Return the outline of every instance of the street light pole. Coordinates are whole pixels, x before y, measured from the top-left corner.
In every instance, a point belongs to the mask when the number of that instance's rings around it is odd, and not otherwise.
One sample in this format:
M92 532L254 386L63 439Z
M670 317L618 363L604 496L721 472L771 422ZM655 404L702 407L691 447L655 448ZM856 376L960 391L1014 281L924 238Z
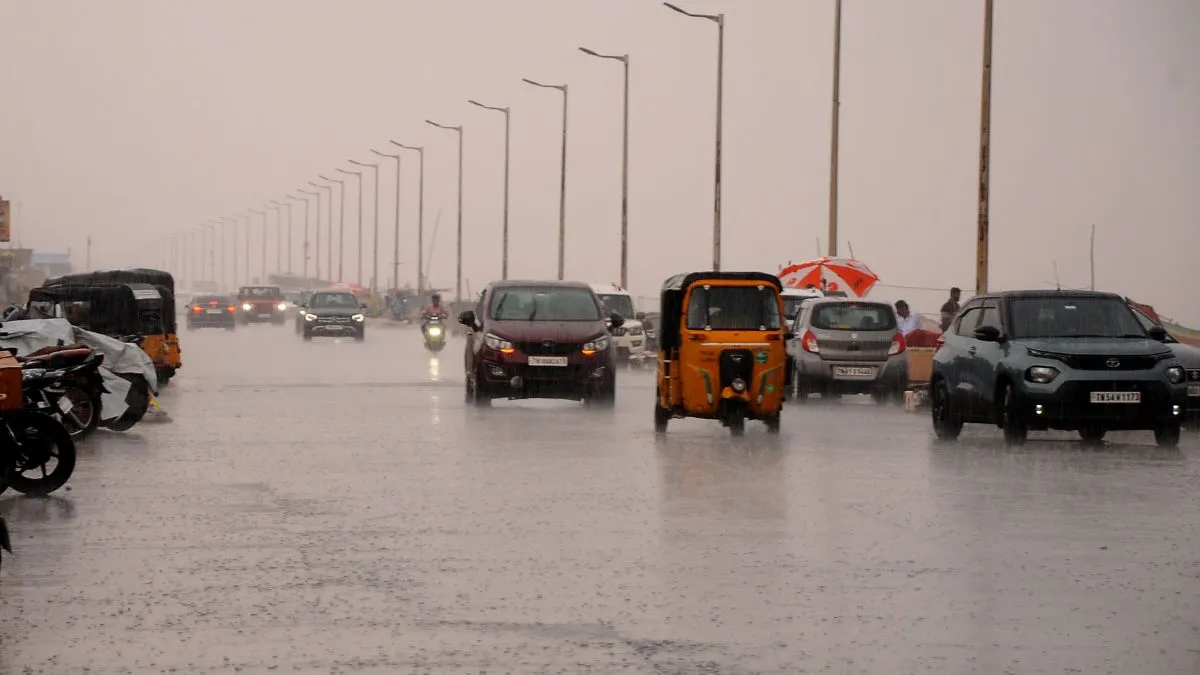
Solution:
M242 215L246 218L245 227L245 240L244 267L245 283L251 284L250 267L251 245L252 213L248 212Z
M623 64L623 118L622 163L621 229L620 267L620 286L624 289L628 289L628 160L630 105L629 91L630 73L630 59L628 54L622 55L612 55L599 53L590 49L579 47L580 51L593 57L618 61Z
M981 294L988 292L989 252L990 170L991 87L992 79L993 16L994 12L993 0L985 0L985 18L983 48L981 108L980 151L980 159L978 181L977 258L976 293Z
M402 175L401 171L402 165L402 155L398 154L386 154L373 149L372 152L381 157L391 158L396 160L396 187L394 205L395 209L394 220L393 249L393 288L399 289L398 269L399 263L400 206Z
M418 152L419 160L418 215L417 238L417 282L418 302L423 303L424 278L423 257L424 196L424 179L425 173L424 166L424 146L411 146L402 144L393 140L389 142L400 148Z
M331 183L337 183L339 187L338 251L339 255L337 270L337 282L343 282L344 245L345 187L345 180L327 177L319 174L320 178ZM328 226L327 271L332 278L333 272L332 252L333 248L333 226L331 218Z
M503 190L504 188L502 228L502 280L508 280L509 254L509 230L510 168L510 108L486 105L475 100L468 100L469 103L481 108L503 113L505 121Z
M267 283L266 279L267 273L267 214L265 210L252 209L253 213L261 215L262 219L261 259L262 275L259 283Z
M558 89L562 94L563 109L562 114L562 140L560 165L559 228L558 273L558 279L563 281L565 270L565 213L567 150L568 126L568 85L547 85L527 78L523 78L524 82L537 87L549 89Z
M720 271L721 255L721 218L723 115L723 74L725 14L703 14L688 12L668 2L663 2L665 6L681 14L694 18L706 19L715 22L718 27L717 82L716 140L715 147L714 206L713 248L713 271Z
M277 218L277 235L276 239L277 247L276 267L278 273L285 273L284 259L283 254L284 228L282 219L284 207L288 209L288 228L290 236L291 216L291 203L287 204L274 200L270 203L276 208ZM285 272L290 275L290 260L289 265Z
M302 248L301 276L306 280L308 279L309 239L309 215L310 203L307 197L299 197L289 194L289 198L303 203L304 207L304 236ZM305 195L313 194L300 188L299 192Z
M362 181L363 171L351 171L339 168L338 171L345 174L357 176L358 180L358 211L357 216L358 238L358 269L357 280L360 286L362 282L363 264L363 248L362 225L362 188L363 186Z
M379 163L364 163L353 160L349 160L352 164L373 170L374 188L373 231L373 255L372 278L370 287L373 294L376 290L378 281L379 243L379 222L378 218L379 202Z
M327 221L328 232L332 233L332 186L309 181L309 184L319 189L328 190L326 203ZM320 200L318 200L318 213L317 222L314 235L316 239L314 267L316 271L315 276L321 280L320 254L321 250L320 241L320 224L319 222ZM327 237L327 249L332 249L332 241L331 237ZM332 276L332 270L327 268L326 273Z
M840 127L840 73L841 49L842 0L835 0L833 76L831 112L831 141L829 194L828 253L829 257L837 257L839 235L838 221L839 211L839 155Z
M462 298L463 275L462 268L462 256L463 244L462 240L463 222L463 127L440 124L427 119L425 123L441 129L455 131L458 137L457 204L457 225L456 248L457 269L456 278L456 301L461 302Z
M216 274L216 248L217 234L216 225L221 221L218 219L209 219L207 226L210 232L209 255L209 275L215 284L219 284L216 292L220 293L220 281Z

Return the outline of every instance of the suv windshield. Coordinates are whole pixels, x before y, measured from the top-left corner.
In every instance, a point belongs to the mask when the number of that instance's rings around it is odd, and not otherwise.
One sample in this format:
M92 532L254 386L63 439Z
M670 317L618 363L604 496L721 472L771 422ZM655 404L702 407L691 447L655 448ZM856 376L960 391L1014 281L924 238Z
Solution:
M600 309L593 294L589 289L569 287L505 287L495 291L491 300L490 319L501 321L601 321Z
M607 312L614 312L626 319L633 319L635 313L631 296L618 294L598 294L599 297Z
M813 309L811 323L814 328L828 330L842 330L875 331L895 330L897 326L894 311L890 305L870 302L838 302L818 305Z
M688 330L778 330L781 325L778 303L774 286L702 286L692 289L688 300L687 325Z
M1132 310L1120 299L1104 297L1016 297L1009 302L1012 327L1011 333L1013 338L1066 338L1079 337L1116 338L1125 337L1146 339L1146 331L1135 317Z
M313 293L307 306L312 307L345 308L356 308L360 305L354 295L350 293Z
M239 292L239 297L246 298L278 299L282 297L281 290L277 287L242 287Z

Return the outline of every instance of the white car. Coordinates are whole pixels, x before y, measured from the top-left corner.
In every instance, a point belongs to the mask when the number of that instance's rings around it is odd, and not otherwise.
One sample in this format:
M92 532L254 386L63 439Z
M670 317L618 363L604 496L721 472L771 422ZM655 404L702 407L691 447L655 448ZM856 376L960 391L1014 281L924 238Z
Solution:
M605 306L606 311L620 314L625 320L623 325L612 330L612 340L618 362L624 362L643 359L647 352L647 341L641 321L637 319L632 295L615 284L591 284L592 289Z

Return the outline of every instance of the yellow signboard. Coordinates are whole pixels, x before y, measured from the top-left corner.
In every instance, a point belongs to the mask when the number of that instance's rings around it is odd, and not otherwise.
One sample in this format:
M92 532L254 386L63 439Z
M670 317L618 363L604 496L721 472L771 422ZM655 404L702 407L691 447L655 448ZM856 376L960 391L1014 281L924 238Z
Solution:
M11 242L11 217L10 202L6 200L0 200L0 242Z

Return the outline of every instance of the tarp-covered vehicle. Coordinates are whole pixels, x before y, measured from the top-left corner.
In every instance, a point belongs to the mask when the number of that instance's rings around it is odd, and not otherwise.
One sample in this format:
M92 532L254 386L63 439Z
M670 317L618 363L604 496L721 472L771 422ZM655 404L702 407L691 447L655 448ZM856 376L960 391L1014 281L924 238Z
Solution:
M0 325L0 347L15 349L18 355L24 355L46 346L84 344L105 356L100 369L107 392L101 396L101 426L117 431L125 431L141 420L151 405L151 396L157 394L157 379L154 363L138 345L79 328L64 319L33 319L6 321Z

